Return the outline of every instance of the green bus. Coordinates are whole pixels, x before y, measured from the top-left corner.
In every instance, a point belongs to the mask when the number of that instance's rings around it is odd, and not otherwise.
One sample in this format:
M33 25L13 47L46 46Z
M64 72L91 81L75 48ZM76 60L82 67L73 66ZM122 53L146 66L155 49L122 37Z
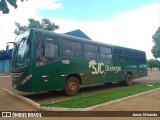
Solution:
M77 94L80 88L80 87L84 86L100 84L116 82L120 82L125 85L129 86L133 84L133 79L143 77L147 75L146 55L144 51L137 50L108 44L98 42L86 39L84 39L63 34L60 34L44 30L38 29L33 28L26 31L18 36L15 41L14 44L12 60L12 86L16 89L20 91L27 92L36 92L58 90L64 90L66 95L71 96Z

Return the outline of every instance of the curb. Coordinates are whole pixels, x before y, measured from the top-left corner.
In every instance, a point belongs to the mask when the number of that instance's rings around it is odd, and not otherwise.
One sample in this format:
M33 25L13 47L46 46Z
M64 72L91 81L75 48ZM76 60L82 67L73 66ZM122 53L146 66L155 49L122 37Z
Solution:
M85 108L64 108L52 107L48 108L50 107L39 106L41 105L33 101L32 100L22 96L16 94L9 90L5 88L0 88L0 90L2 90L15 97L27 103L40 110L49 111L88 111L101 106L108 105L110 104L119 102L124 100L127 99L135 97L148 93L158 90L160 90L160 88L158 88L144 92L133 95L118 99L104 103L89 107Z

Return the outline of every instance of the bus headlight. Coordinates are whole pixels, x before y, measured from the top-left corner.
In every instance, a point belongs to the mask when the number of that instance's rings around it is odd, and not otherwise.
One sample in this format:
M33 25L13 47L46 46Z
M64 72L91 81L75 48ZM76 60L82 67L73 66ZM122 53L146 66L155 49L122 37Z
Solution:
M21 83L22 84L26 83L32 76L33 75L29 75L23 79Z

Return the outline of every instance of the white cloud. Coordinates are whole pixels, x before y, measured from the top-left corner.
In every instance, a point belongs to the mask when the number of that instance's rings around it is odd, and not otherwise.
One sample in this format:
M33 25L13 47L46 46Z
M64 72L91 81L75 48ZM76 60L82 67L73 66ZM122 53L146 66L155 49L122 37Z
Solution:
M153 58L151 51L153 44L152 40L152 36L160 25L160 4L156 3L158 4L153 4L146 6L144 6L138 9L133 11L129 11L121 14L115 18L110 20L102 21L92 21L80 23L76 22L60 20L56 20L56 23L60 25L61 29L57 32L63 32L63 33L71 30L79 28L91 38L94 40L106 43L132 48L141 50L146 51L147 55L147 58Z

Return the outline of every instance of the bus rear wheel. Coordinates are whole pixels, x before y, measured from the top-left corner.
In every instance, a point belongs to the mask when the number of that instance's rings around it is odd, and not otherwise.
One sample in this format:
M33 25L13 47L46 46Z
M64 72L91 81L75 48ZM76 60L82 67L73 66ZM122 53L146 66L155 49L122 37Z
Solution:
M127 81L126 79L125 85L127 86L131 86L133 82L133 76L131 74L127 74L126 77Z
M79 91L80 85L79 84L79 80L75 77L70 77L70 79L69 77L65 83L65 87L64 91L67 96L72 96L78 93Z
M133 78L132 74L127 74L126 77L126 81L122 81L122 84L126 86L131 86L133 83Z

